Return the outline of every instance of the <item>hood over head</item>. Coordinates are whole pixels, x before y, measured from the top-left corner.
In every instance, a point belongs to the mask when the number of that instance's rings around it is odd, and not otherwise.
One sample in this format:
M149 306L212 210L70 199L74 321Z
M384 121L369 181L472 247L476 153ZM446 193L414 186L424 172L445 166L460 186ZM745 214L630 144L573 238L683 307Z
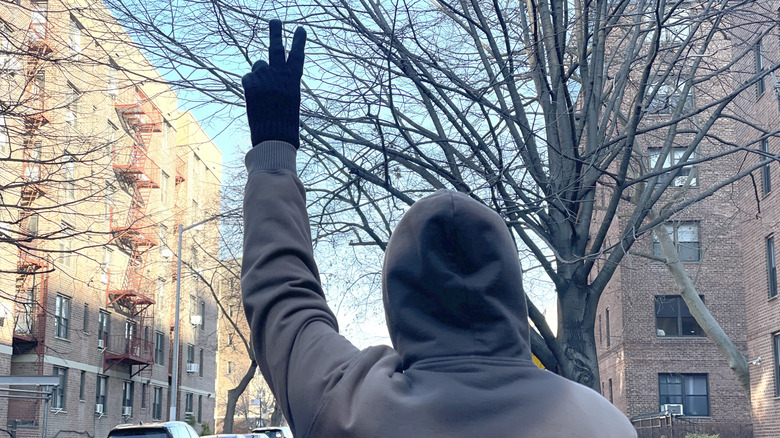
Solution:
M496 212L464 194L447 190L441 190L413 204L393 232L385 253L383 276L383 296L387 322L393 346L402 357L404 369L423 359L476 355L531 360L526 301L523 291L521 269L516 248L506 224Z

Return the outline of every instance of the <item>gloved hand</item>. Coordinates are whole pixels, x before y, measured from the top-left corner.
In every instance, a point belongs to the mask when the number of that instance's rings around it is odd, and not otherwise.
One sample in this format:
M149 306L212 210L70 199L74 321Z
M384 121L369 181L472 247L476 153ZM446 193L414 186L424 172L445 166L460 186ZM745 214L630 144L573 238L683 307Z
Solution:
M282 41L282 22L274 18L269 24L269 63L262 60L255 62L250 73L243 76L242 80L252 143L254 147L265 140L281 140L292 144L296 149L300 146L299 133L300 105L301 100L300 83L303 71L304 55L304 48L306 40L306 30L300 26L295 31L289 56L285 60L285 50Z

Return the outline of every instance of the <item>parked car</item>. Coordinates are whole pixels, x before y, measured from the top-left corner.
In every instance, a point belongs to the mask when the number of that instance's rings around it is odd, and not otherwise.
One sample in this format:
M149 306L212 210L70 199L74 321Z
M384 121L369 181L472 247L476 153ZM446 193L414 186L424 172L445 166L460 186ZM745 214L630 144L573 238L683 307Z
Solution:
M261 435L270 438L293 438L292 432L289 427L260 427L252 430L252 433Z
M170 422L152 423L135 425L131 424L120 425L113 428L108 434L108 438L199 438L198 433L187 423L180 421L174 421Z

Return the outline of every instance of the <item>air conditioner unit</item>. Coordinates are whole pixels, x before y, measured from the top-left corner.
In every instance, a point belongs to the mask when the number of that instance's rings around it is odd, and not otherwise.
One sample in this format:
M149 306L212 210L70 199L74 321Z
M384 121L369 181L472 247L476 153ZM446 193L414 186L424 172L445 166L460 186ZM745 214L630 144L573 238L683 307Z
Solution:
M105 348L105 340L103 339L98 339L98 348L101 349Z
M168 248L162 248L160 252L161 257L165 258L166 259L170 258L173 256L173 252Z
M186 369L188 373L197 373L199 370L199 364L197 363L187 363L187 365Z
M203 323L202 316L200 315L191 315L190 317L190 321L192 325L200 325Z
M104 412L104 405L102 404L96 404L95 407L95 413L98 414L103 414Z
M122 411L122 416L125 417L130 417L132 414L132 406L123 406Z
M4 222L0 222L0 234L4 235L9 236L9 232L11 225L10 223Z
M662 404L661 407L661 412L664 413L674 415L683 415L683 405L681 404Z
M104 273L101 273L100 278L101 283L106 284L107 284L109 279L108 274Z

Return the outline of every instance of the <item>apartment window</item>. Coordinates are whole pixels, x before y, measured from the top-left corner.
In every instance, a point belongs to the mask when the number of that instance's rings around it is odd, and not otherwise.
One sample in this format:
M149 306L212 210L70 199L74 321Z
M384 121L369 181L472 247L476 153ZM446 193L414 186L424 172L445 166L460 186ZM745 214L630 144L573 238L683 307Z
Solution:
M78 102L80 95L79 91L73 84L67 83L67 99L65 109L65 122L72 126L76 124L78 112Z
M227 366L227 374L231 374L232 372L232 362L228 361Z
M34 1L32 4L30 34L30 38L35 42L46 40L47 17L48 1Z
M73 15L70 15L69 26L69 35L68 46L70 50L71 54L77 55L81 53L82 49L81 39L82 35L82 26L76 19Z
M76 158L69 154L65 154L64 159L65 161L62 168L63 172L63 190L64 195L67 200L75 200L76 194Z
M771 190L771 172L770 164L768 163L761 167L762 185L762 194L767 195ZM761 142L761 151L765 154L762 154L761 159L764 160L768 158L769 154L769 148L767 139L763 139Z
M197 299L194 295L190 295L189 306L189 312L191 316L197 316Z
M55 336L64 339L68 339L69 337L70 306L71 302L71 299L62 295L57 295L55 299L55 317L54 321L55 329Z
M233 338L234 334L231 332L229 332L227 338L227 345L233 345Z
M700 337L705 335L701 328L691 314L687 305L680 295L664 295L655 297L656 332L658 337Z
M772 335L772 337L774 364L775 390L775 396L780 398L780 333L776 333Z
M98 375L96 382L96 405L102 406L102 412L106 412L107 393L108 393L107 387L108 385L108 376L104 376ZM98 410L96 408L96 413Z
M154 387L153 394L152 417L152 419L157 420L162 420L162 387Z
M148 384L144 383L142 384L141 401L141 408L144 409L147 407L147 398Z
M202 331L205 330L205 325L206 321L205 316L205 302L201 300L200 305L200 309L201 323L200 328Z
M110 331L110 316L106 311L100 310L98 314L98 348L108 348L108 343Z
M611 378L609 379L608 380L609 399L610 403L614 403L613 396L613 382Z
M132 413L133 396L134 390L134 382L130 381L123 381L122 404L123 408L129 408ZM125 415L125 410L123 409L123 415Z
M662 152L663 148L648 148L649 160L649 167L651 172L664 170L677 166L684 162L694 160L697 154L693 153L687 160L682 159L688 148L680 148L671 148L666 156L660 169L656 169L657 164ZM695 188L698 184L698 176L697 167L693 165L682 166L679 172L670 185L672 187L681 187L685 185L690 177L690 186ZM663 174L659 175L657 184L664 184L671 176L673 171L671 170Z
M199 351L199 376L202 377L203 377L204 354L204 352L203 348L200 348Z
M774 239L771 236L766 239L766 256L767 264L768 286L768 294L769 298L773 298L777 296L778 291L777 274Z
M161 180L160 192L161 196L161 202L162 206L168 206L168 190L169 176L164 171L160 173L162 177Z
M667 230L671 235L678 252L679 259L683 262L698 262L700 258L699 224L691 222L665 224ZM653 254L657 257L663 258L664 256L660 243L654 233Z
M88 331L89 311L89 305L85 303L84 307L83 320L83 324L82 331L85 333L89 332Z
M163 332L155 332L155 345L154 358L155 364L163 365L164 359L164 344L165 340Z
M764 50L763 43L762 39L759 39L754 47L755 71L757 75L763 75L765 66L764 63ZM763 76L756 82L756 93L757 97L761 97L765 91L765 79Z
M659 375L659 404L683 404L683 414L687 416L709 416L708 378L706 374L679 374L663 373Z
M85 398L85 387L86 371L81 371L80 373L79 394L79 400L84 400Z
M10 152L10 139L9 132L6 120L5 114L0 114L0 152L5 158Z
M603 333L602 320L602 316L600 313L598 316L598 320L599 340L599 345L603 344ZM229 343L232 343L232 336L229 336Z
M165 291L164 293L165 286L165 282L162 278L158 278L156 282L156 301L158 308L163 309L165 308Z
M34 213L24 216L21 222L21 231L26 235L25 237L30 240L38 236L39 228L39 215Z
M42 145L42 140L35 140L33 143L33 147L26 150L27 156L27 161L24 167L24 178L30 181L39 181L41 178Z
M193 345L188 343L187 348L187 363L190 364L195 363L195 350Z
M202 423L202 395L199 395L198 398L198 404L197 417L197 421L199 424Z
M650 84L647 90L648 95L655 91L655 94L646 107L646 111L651 114L668 115L674 113L682 104L682 111L685 112L689 111L694 107L693 102L692 90L690 88L687 94L683 99L684 82L670 78L666 82L656 81Z
M74 261L72 228L67 223L61 222L62 236L59 240L60 260L61 265L69 268L73 268Z
M120 69L113 59L109 57L109 62L107 68L107 91L110 97L115 100L119 94L117 72Z
M690 33L690 17L686 9L679 7L670 13L663 13L669 18L662 23L660 38L660 43L671 44L680 44L686 40Z
M67 368L54 366L53 369L53 375L59 377L59 386L55 388L52 393L51 403L51 407L55 409L65 409L66 405L67 379Z
M609 347L611 343L610 324L610 315L608 307L605 311L606 329L606 339L607 347Z
M160 250L161 252L168 249L167 241L168 237L168 228L163 224L159 224L158 232L158 236L160 241Z
M193 412L193 394L191 393L186 393L185 396L185 413L188 414L192 414Z

